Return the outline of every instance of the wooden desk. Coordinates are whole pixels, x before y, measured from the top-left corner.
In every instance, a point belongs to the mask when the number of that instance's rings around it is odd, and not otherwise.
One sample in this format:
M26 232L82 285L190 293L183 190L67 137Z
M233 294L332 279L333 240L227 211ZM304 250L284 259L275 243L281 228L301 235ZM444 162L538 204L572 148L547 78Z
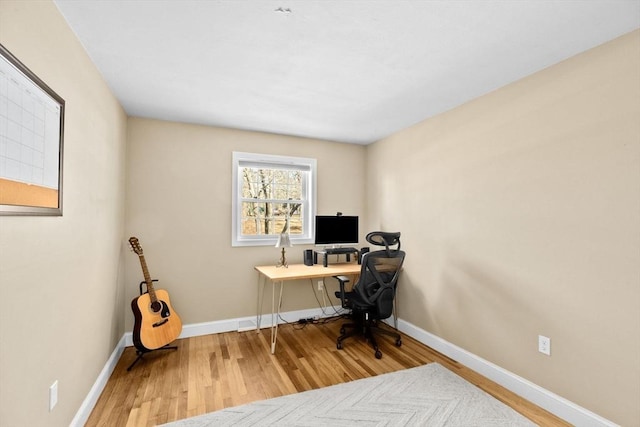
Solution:
M264 292L264 287L267 281L271 281L272 285L272 306L271 315L272 319L271 328L271 353L274 354L277 339L278 323L283 292L284 282L288 281L304 279L317 279L339 275L355 276L360 274L361 265L354 263L331 264L326 267L318 264L311 266L300 264L289 265L288 267L276 267L272 265L266 266L256 266L254 267L258 274L257 328L258 333L260 330ZM279 294L277 304L276 301L276 283L279 283Z

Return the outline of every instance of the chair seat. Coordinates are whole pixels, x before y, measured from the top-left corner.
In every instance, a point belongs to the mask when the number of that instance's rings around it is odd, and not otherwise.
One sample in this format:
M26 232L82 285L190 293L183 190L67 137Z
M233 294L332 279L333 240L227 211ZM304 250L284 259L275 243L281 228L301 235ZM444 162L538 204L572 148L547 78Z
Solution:
M361 296L355 292L344 292L344 299L349 308L353 310L365 311L372 311L372 307L371 304L363 300ZM335 291L336 297L340 298L341 295L339 291Z

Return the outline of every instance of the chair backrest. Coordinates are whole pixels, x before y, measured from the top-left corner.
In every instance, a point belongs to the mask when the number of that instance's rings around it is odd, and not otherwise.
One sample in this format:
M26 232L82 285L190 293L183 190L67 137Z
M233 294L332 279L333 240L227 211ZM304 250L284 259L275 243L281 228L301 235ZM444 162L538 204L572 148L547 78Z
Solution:
M367 241L373 245L385 246L384 250L373 251L365 254L362 259L362 264L360 278L353 289L366 302L377 309L376 317L381 320L390 317L393 311L393 303L399 274L405 258L405 252L400 250L400 233L372 232L367 235ZM390 246L398 246L394 249Z

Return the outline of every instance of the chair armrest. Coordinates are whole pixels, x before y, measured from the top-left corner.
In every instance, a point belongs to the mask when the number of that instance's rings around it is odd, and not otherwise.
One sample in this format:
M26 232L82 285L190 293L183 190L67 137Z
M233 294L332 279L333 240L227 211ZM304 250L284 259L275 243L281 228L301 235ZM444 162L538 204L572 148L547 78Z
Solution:
M336 276L332 276L339 282L340 291L336 292L336 296L339 296L341 303L342 307L346 307L346 298L345 300L346 293L345 284L349 282L350 280L348 276L340 275Z
M340 282L342 286L346 283L350 281L350 279L348 276L342 275L338 275L336 276L332 276L335 278Z

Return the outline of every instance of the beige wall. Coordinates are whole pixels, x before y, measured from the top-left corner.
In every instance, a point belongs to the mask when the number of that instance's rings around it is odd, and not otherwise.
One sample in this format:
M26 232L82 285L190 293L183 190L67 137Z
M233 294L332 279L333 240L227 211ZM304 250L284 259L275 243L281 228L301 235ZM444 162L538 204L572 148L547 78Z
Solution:
M370 146L367 155L370 227L401 229L407 258L401 284L400 317L412 323L607 418L627 426L640 425L640 165L640 31L635 32L570 59ZM552 338L552 354L550 358L537 352L538 333ZM388 163L397 166L388 172L378 172ZM380 205L376 202L380 196L388 202Z
M70 423L124 331L124 304L120 263L124 225L124 192L126 116L53 3L45 2L1 0L0 5L0 42L66 100L64 150L63 217L0 217L0 398L0 426L64 426ZM59 380L59 402L52 412L48 411L48 388L55 380Z
M319 214L341 212L362 216L362 235L373 228L401 230L408 257L401 284L400 317L622 425L638 425L640 392L640 179L640 35L639 31L552 67L366 148L359 146L126 117L52 2L0 1L0 41L66 100L64 217L0 217L0 425L68 425L123 333L132 329L130 302L142 277L137 257L127 251L126 238L139 236L153 277L169 291L185 325L253 315L257 285L253 265L274 263L279 255L274 247L231 248L231 152L235 150L318 158ZM282 309L286 311L316 306L307 286L291 287ZM552 357L545 357L536 351L538 333L552 337ZM59 405L48 413L48 387L59 380ZM288 251L291 262L301 262L301 246Z
M166 122L130 117L128 124L128 151L127 210L126 233L140 239L151 275L159 280L157 287L168 289L173 305L185 324L213 321L256 315L257 275L253 266L276 264L279 258L279 250L273 247L231 247L231 228L232 152L239 151L316 158L318 171L318 214L334 214L338 211L361 216L366 224L364 184L365 168L365 148L360 146L261 133ZM300 286L288 286L283 311L318 307L306 281ZM138 258L133 254L126 258L126 300L136 297L142 274ZM287 250L289 263L302 263L302 249L313 247L297 245ZM131 330L134 316L127 310L126 329Z

